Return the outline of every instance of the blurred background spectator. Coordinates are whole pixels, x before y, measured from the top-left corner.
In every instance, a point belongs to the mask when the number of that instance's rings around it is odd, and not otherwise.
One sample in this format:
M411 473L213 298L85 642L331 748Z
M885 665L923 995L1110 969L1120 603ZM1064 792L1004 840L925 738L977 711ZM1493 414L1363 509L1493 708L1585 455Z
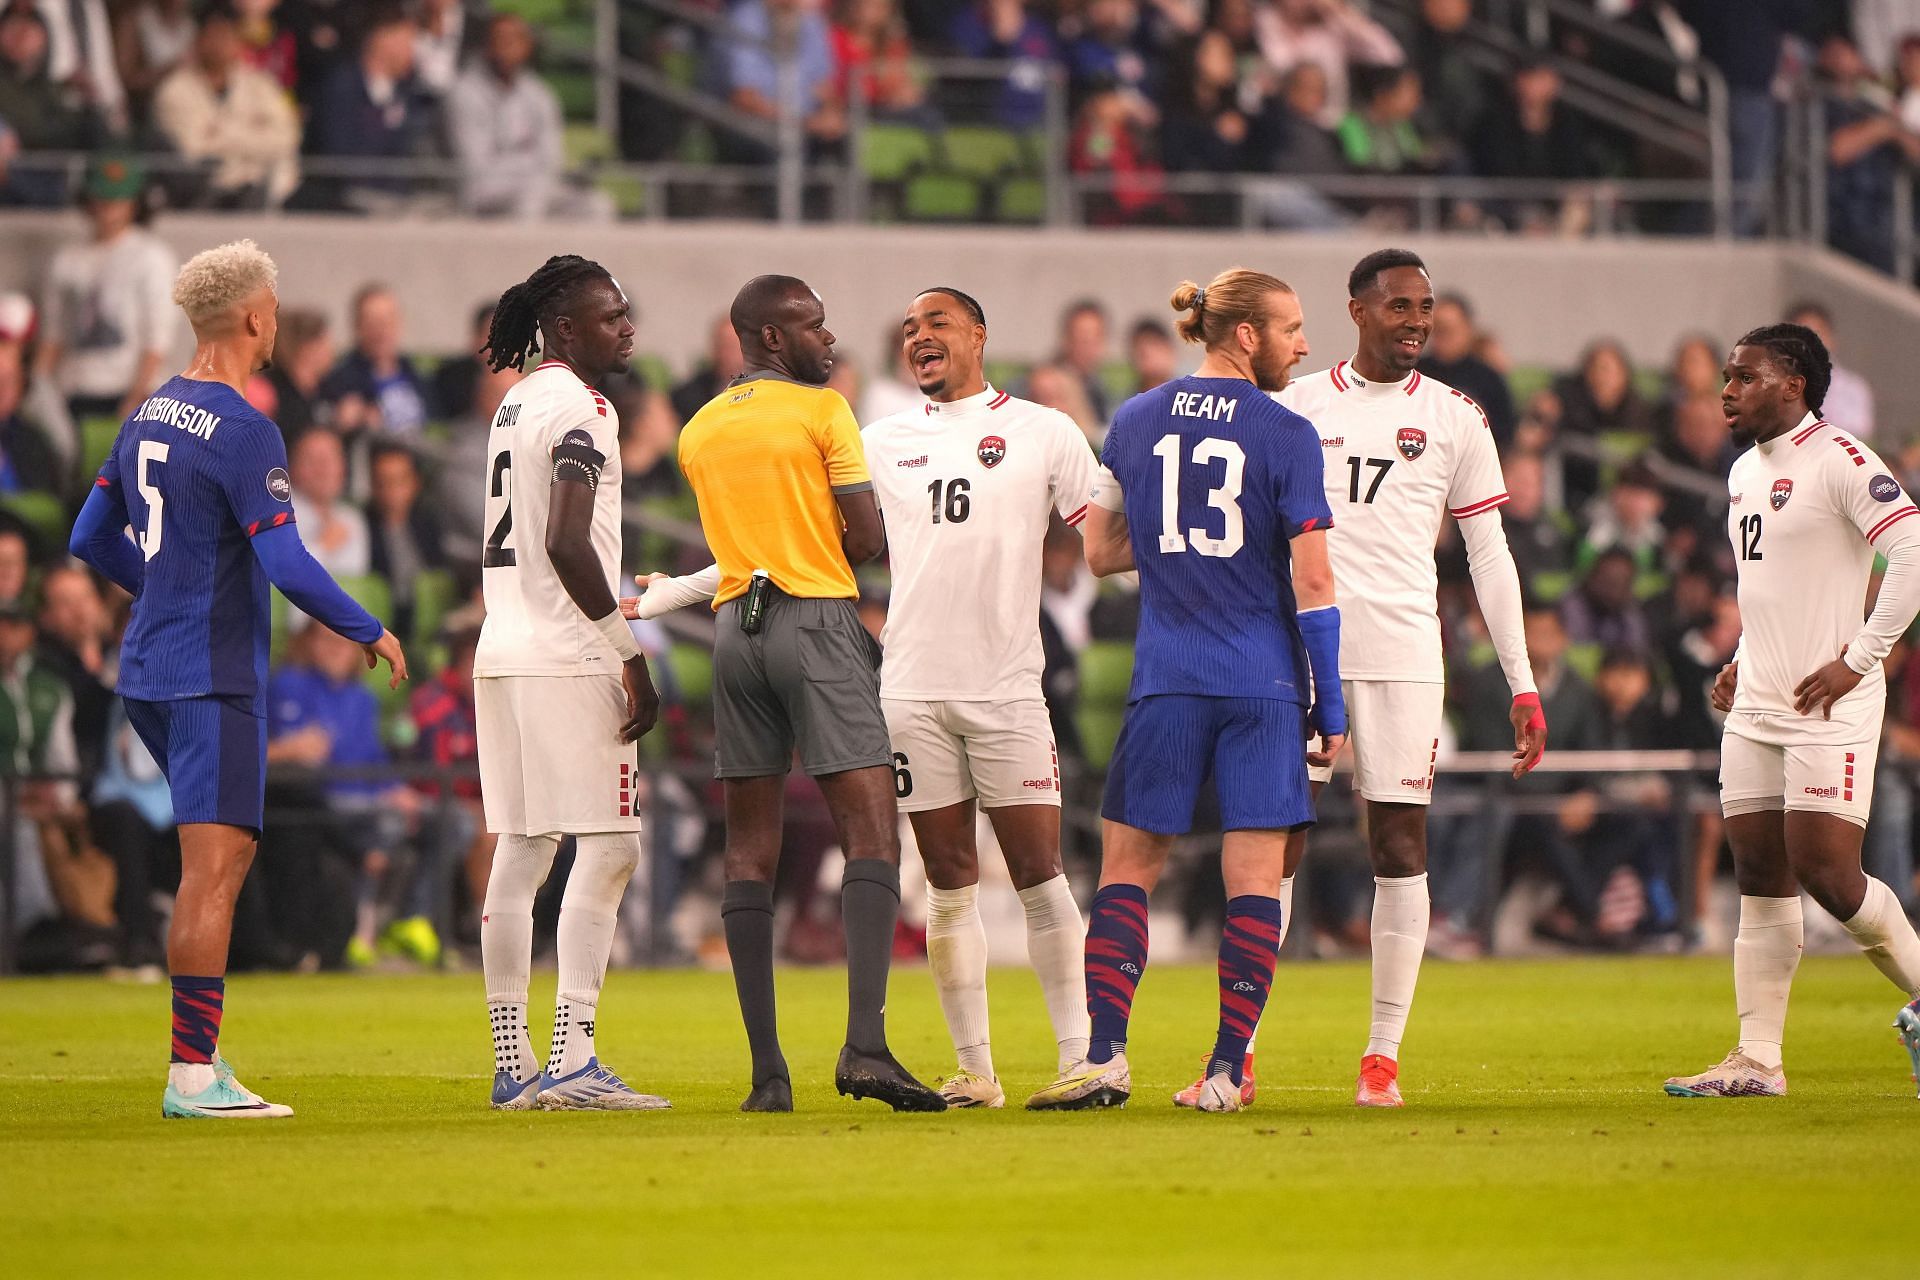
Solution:
M229 8L215 7L203 19L190 55L160 82L152 107L157 128L183 157L209 162L201 200L220 208L255 208L282 204L298 185L299 122L281 87L266 74L245 64L236 16Z

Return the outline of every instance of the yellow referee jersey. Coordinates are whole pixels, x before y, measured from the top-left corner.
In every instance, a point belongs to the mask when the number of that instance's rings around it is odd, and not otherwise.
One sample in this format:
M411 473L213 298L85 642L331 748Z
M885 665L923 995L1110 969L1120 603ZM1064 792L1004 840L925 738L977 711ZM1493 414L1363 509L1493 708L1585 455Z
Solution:
M723 576L714 607L745 593L753 570L766 569L775 585L788 595L805 598L856 598L858 586L841 544L844 524L834 495L872 489L858 426L850 408L838 391L792 381L775 373L756 372L730 385L697 412L680 435L677 460L696 497L703 531Z

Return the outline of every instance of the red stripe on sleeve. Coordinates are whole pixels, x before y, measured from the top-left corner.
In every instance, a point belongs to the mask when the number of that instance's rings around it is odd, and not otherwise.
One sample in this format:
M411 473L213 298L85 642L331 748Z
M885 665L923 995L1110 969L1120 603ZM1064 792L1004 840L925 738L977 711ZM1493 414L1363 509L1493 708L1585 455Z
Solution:
M104 476L97 476L95 482L95 486L101 488L111 488L110 483Z
M1509 495L1502 493L1501 494L1456 510L1450 510L1449 514L1457 520L1463 519L1495 509L1509 502Z
M1065 522L1070 526L1077 525L1082 522L1088 511L1088 506L1084 504L1065 518Z
M1799 445L1804 443L1820 430L1825 428L1829 425L1823 420L1818 420L1803 432L1793 438L1793 443Z
M1920 509L1910 505L1887 517L1872 529L1867 535L1867 539L1870 543L1877 539L1881 534L1893 525L1909 516L1920 513Z

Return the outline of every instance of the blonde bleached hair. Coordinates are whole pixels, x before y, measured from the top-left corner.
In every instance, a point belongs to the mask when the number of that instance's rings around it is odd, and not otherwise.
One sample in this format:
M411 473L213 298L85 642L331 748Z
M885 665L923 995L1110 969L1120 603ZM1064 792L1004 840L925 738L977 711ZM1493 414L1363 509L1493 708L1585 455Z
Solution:
M277 268L272 258L251 239L242 239L203 251L187 261L178 273L172 295L174 303L181 307L191 322L198 324L215 318L260 288L277 288Z
M1181 281L1169 299L1174 311L1184 313L1175 325L1182 339L1212 348L1225 344L1241 323L1264 324L1272 293L1294 293L1287 283L1269 274L1241 267L1232 267L1215 276L1204 288L1191 281Z

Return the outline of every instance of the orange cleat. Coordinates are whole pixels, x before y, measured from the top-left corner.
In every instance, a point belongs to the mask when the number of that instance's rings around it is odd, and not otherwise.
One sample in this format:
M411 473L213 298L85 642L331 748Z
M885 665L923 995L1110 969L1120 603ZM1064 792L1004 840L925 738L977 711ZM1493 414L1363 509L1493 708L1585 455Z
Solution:
M1377 1054L1363 1056L1357 1082L1355 1105L1362 1107L1400 1107L1405 1105L1397 1084L1398 1069L1396 1060Z
M1173 1101L1178 1108L1197 1108L1206 1079L1206 1069L1211 1059L1203 1063L1201 1075L1191 1084L1174 1095ZM1256 1088L1254 1065L1254 1054L1248 1053L1243 1064L1243 1077L1240 1089L1241 1107L1251 1106L1255 1100Z

